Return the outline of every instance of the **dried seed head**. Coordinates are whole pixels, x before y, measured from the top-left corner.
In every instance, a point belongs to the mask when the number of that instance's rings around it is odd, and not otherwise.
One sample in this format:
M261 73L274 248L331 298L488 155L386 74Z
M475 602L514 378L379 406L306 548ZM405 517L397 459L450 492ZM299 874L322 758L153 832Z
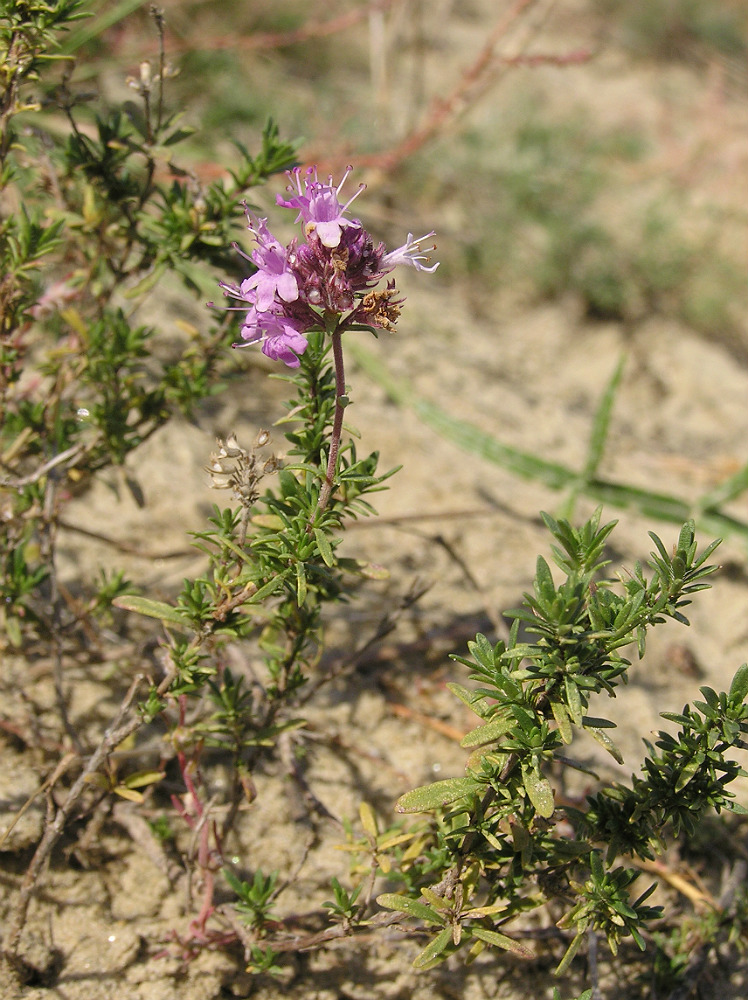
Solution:
M270 440L269 431L261 430L256 437L251 451L244 450L239 443L235 434L231 433L226 440L217 439L217 451L211 454L206 469L211 479L210 487L216 489L231 489L234 497L245 507L251 507L259 497L259 484L264 476L277 470L279 464L275 455L263 460L257 456L256 450Z

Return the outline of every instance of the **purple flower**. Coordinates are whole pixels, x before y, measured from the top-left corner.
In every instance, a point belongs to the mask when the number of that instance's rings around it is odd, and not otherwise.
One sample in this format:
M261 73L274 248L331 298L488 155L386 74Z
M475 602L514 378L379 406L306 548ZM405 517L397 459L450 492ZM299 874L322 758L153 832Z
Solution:
M404 245L389 253L384 255L381 263L383 271L388 272L401 264L406 264L414 267L418 270L432 273L438 268L439 262L430 267L420 262L423 261L430 262L430 258L420 245L423 241L435 235L433 231L415 240L412 233L408 233L407 241ZM425 250L436 250L435 244Z
M281 245L272 235L267 228L265 219L253 220L249 214L250 224L248 228L253 234L257 243L257 247L248 258L258 267L257 272L243 281L240 286L243 297L252 302L262 311L269 309L275 300L276 295L285 302L293 302L298 298L299 292L297 281L289 266L289 250Z
M293 183L286 190L298 192L291 198L285 201L280 194L276 199L278 204L284 207L300 209L296 221L303 221L307 238L314 231L325 248L335 248L339 245L343 228L361 228L361 223L357 220L344 219L343 215L365 187L361 184L355 194L342 206L337 197L352 169L350 165L346 170L339 184L336 188L330 175L327 185L319 182L316 167L307 168L306 177L302 180L300 167L288 173Z
M303 354L309 343L300 331L300 324L280 311L261 311L254 306L248 311L240 334L247 344L233 344L234 348L262 342L262 352L269 358L282 361L289 367L294 368L299 367L299 355Z
M343 205L338 197L352 169L348 167L337 187L330 176L327 183L319 181L316 166L303 172L298 168L290 173L289 198L277 197L278 205L298 210L297 222L304 223L304 238L283 246L267 229L267 219L253 217L247 208L248 228L257 243L250 256L236 247L237 251L258 269L239 284L220 283L225 295L237 302L228 308L244 313L240 346L261 343L263 354L295 368L308 345L305 334L330 328L331 321L339 331L363 326L393 330L403 302L393 280L384 289L377 287L392 270L401 264L432 273L439 264L430 265L429 251L435 247L422 245L434 232L416 239L409 233L405 245L387 254L384 243L376 243L358 220L344 217L365 184Z

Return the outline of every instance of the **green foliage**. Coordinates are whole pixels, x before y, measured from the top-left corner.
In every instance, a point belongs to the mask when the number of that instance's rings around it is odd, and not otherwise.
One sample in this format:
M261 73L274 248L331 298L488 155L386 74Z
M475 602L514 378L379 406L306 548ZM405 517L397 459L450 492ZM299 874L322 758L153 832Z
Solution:
M691 914L687 914L674 926L663 932L655 932L653 936L654 949L653 970L653 980L658 991L665 995L687 984L689 967L705 950L715 943L723 948L732 948L740 960L744 959L746 952L746 933L748 929L748 890L744 883L738 885L728 906L717 908L710 906Z
M456 229L443 259L443 273L468 286L473 307L492 317L496 304L495 292L528 303L572 295L589 319L635 323L654 315L672 317L731 346L740 343L747 296L741 270L724 246L730 216L717 205L697 209L675 184L669 184L641 204L632 205L629 198L625 215L619 213L620 200L629 192L632 167L651 153L651 138L643 129L594 127L587 108L548 112L545 95L522 90L522 99L503 109L491 128L472 131L457 148L454 144L407 165L414 194L426 188L437 203L447 195L472 223ZM662 29L663 21L653 12L663 4L651 3L635 6ZM482 212L476 214L470 203L476 190L483 192ZM706 12L710 3L694 0Z
M715 4L705 0L651 0L645 5L632 6L617 0L598 0L607 17L615 16L624 39L632 51L640 57L688 62L699 62L718 55L744 58L746 51L745 23L738 4Z
M410 874L405 893L380 895L379 904L441 929L415 962L426 967L444 958L470 939L503 947L518 946L503 929L524 910L567 902L560 926L574 932L558 971L563 973L590 931L602 932L614 954L626 936L643 949L645 927L661 910L644 904L654 885L632 901L629 888L641 873L613 865L618 856L654 857L670 837L693 834L696 821L709 810L744 812L727 786L745 772L728 754L744 746L748 727L748 666L739 669L727 694L701 688L705 700L663 717L680 725L678 734L660 733L654 747L649 741L641 775L628 786L615 782L588 796L585 807L558 806L548 770L551 763L580 768L563 752L578 730L590 734L620 763L622 756L607 733L614 722L587 714L592 699L626 682L629 663L620 650L635 645L643 657L649 629L669 619L688 625L683 609L717 567L707 563L718 542L698 551L692 522L684 524L670 553L656 534L647 572L640 564L616 582L601 575L607 564L604 548L616 522L601 525L601 510L580 527L542 515L553 538L552 559L564 577L557 583L547 561L539 556L532 593L525 594L523 606L506 614L515 620L507 639L492 643L481 633L468 645L469 657L453 657L471 669L472 691L455 684L451 690L480 717L480 724L465 736L461 744L471 750L465 777L442 780L404 794L397 803L398 811L434 813L420 857L407 861ZM471 914L481 916L481 931L463 923ZM575 835L557 833L557 823L570 822Z
M236 877L230 869L224 869L223 873L226 880L238 897L238 902L234 904L236 909L241 915L244 922L247 926L262 930L265 924L273 918L272 911L273 899L276 892L278 872L273 872L266 876L259 868L255 873L251 882L243 881Z
M355 904L361 890L362 886L360 885L350 893L342 887L338 879L333 877L331 883L334 894L334 901L323 902L322 906L329 911L330 919L335 922L341 922L350 921L353 917L355 913Z
M640 929L646 922L661 916L662 908L642 905L657 887L654 883L634 901L630 901L629 888L638 877L640 873L620 867L612 870L605 869L599 855L593 851L589 856L589 879L582 885L572 883L579 900L558 924L562 927L574 927L576 932L557 970L558 975L566 970L589 930L599 930L604 933L613 954L617 954L619 941L623 938L630 935L643 952L645 945Z
M543 910L567 936L562 973L589 936L601 933L614 953L628 937L642 949L660 909L646 904L653 886L634 896L637 872L625 859L651 859L676 837L693 836L707 811L743 813L731 785L746 772L730 756L746 746L748 666L741 667L727 693L701 687L702 700L662 715L677 731L657 733L631 782L596 782L585 801L561 799L558 785L566 767L588 770L565 755L577 736L593 738L620 762L610 720L591 714L594 700L627 682L629 646L644 656L649 630L669 619L688 625L684 611L716 567L708 564L717 542L699 552L691 509L703 523L748 538L746 526L723 513L720 506L746 490L746 468L693 504L598 478L623 363L603 391L583 468L576 470L514 450L417 398L406 383L383 379L390 395L456 442L522 475L566 491L565 517L542 516L553 538L549 558L538 557L533 586L499 642L479 633L457 661L469 668L472 687L449 686L479 720L461 742L469 753L465 773L405 792L396 810L427 817L380 826L370 806L361 806L361 838L348 825L352 888L331 879L332 896L306 916L317 932L304 941L276 904L293 879L258 869L245 881L228 868L223 845L239 812L259 795L254 777L280 762L321 816L299 766L307 734L303 703L336 674L321 669L327 619L371 568L341 552L347 523L375 512L369 496L386 487L376 451L360 458L351 427L339 442L335 423L350 399L330 355L335 318L322 315L296 370L281 376L291 393L281 422L289 448L284 463L263 453L270 436L262 430L249 448L230 437L207 464L214 488L231 489L234 506L218 506L192 540L206 561L171 600L136 594L121 572L103 572L91 593L60 596L54 543L67 496L108 467L121 465L159 428L218 389L233 322L224 317L180 343L148 316L147 299L157 289L199 294L211 269L233 270L231 243L247 192L293 162L294 150L269 120L254 156L241 144L226 179L206 184L174 160L194 131L165 105L165 55L130 82L137 98L112 107L79 93L70 56L135 5L127 0L71 36L69 29L85 15L78 0L15 0L0 27L0 66L6 98L0 111L0 179L5 193L0 218L0 457L4 495L0 532L0 615L13 650L42 647L58 668L106 636L117 609L139 615L165 677L151 681L128 732L147 725L158 731L182 782L167 815L162 765L120 773L123 729L109 730L77 784L142 806L148 796L153 836L178 851L184 826L191 836L183 859L202 894L199 912L176 942L188 960L202 948L243 942L248 970L278 976L282 951L306 949L397 921L416 923L425 942L413 964L424 971L460 951L470 960L488 946L531 958L520 939L526 913ZM516 158L497 172L499 215L508 230L517 213L545 236L533 277L542 295L575 288L590 314L628 318L643 301L647 308L683 309L683 288L696 273L692 249L680 247L664 217L653 212L642 221L643 249L631 255L593 216L603 185L601 158L638 156L636 136L578 137L577 125L550 126L536 120L525 123L514 138ZM614 580L605 576L612 523L602 524L600 510L578 529L570 521L579 495L635 508L665 521L686 520L671 551L654 533L651 560ZM741 890L726 909L657 939L657 975L677 981L692 943L744 944L748 905ZM236 900L217 906L213 889L220 870ZM75 803L67 799L50 828L59 835ZM480 234L464 256L477 262L487 243ZM377 879L388 880L377 901L387 913L374 913ZM71 737L61 689L57 708ZM161 41L164 15L153 12Z
M283 969L278 965L276 960L278 957L277 953L270 947L263 949L253 945L250 952L250 960L247 966L247 971L257 974L266 974L272 976L279 976L283 973Z
M0 65L5 97L0 115L0 180L4 191L0 222L0 453L3 489L10 499L0 527L4 627L16 647L24 636L46 631L41 587L49 572L52 524L40 516L40 502L86 484L94 474L125 459L178 412L190 414L200 400L219 388L221 359L231 327L230 314L220 316L206 333L191 329L188 343L174 341L173 333L138 321L139 312L147 311L149 293L162 281L201 295L208 268L232 269L236 260L231 245L247 192L294 162L294 145L281 140L276 124L268 121L255 156L239 145L238 160L226 178L204 185L176 163L177 148L193 131L165 106L165 86L169 73L162 49L156 69L143 62L139 77L131 81L136 98L111 107L78 92L74 82L74 61L58 52L71 26L88 15L75 0L40 3L18 0L6 6L0 31ZM195 589L184 606L188 617L200 615L200 594ZM104 591L92 600L95 614L112 602ZM36 378L22 384L21 377L33 360ZM155 26L162 42L163 16L155 12Z

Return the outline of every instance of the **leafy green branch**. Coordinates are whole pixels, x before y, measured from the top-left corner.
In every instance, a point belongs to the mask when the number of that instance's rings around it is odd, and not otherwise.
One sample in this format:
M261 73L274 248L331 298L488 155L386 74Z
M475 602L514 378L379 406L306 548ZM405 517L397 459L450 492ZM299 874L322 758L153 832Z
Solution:
M473 951L486 943L515 951L521 946L504 929L525 910L567 903L559 926L575 933L558 970L563 973L590 931L604 934L613 953L628 935L643 949L645 925L661 912L645 904L653 886L632 901L628 890L641 872L612 865L620 854L648 858L665 846L665 832L693 834L695 823L708 810L745 812L727 786L746 772L728 755L736 749L748 749L748 666L740 668L727 694L701 688L705 700L663 717L681 726L676 736L660 733L655 747L648 743L642 777L604 787L588 798L586 806L558 805L549 771L551 764L588 770L563 752L579 730L590 734L621 764L622 755L608 734L614 722L587 714L592 698L625 683L630 663L620 651L633 644L643 657L649 629L669 619L688 625L683 610L717 567L707 562L718 542L699 552L692 522L684 524L670 553L656 534L647 574L640 564L616 581L600 577L607 564L603 548L616 522L600 525L600 509L579 529L543 514L554 541L551 557L565 577L557 585L547 561L539 556L532 593L525 594L523 606L506 614L514 620L508 639L493 644L482 634L468 644L470 657L453 656L471 670L472 689L451 683L450 690L480 717L480 722L461 742L470 752L464 777L446 778L406 793L397 801L398 812L435 814L421 832L421 854L387 865L407 887L403 894L384 893L378 903L439 930L416 960L417 967L430 967L471 939ZM467 904L481 915L481 932L463 920ZM559 835L560 821L570 822L575 836ZM442 876L434 885L432 871Z

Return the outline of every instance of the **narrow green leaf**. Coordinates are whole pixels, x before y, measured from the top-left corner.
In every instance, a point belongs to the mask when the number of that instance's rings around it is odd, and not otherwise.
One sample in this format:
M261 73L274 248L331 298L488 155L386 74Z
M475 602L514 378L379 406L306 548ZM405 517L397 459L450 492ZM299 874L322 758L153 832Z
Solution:
M251 557L247 552L242 549L239 545L229 538L223 537L219 543L227 548L242 562L249 562Z
M597 727L589 726L583 727L592 735L594 739L610 753L619 764L623 764L624 761L621 753L613 741L607 736L603 730Z
M716 711L719 707L719 697L713 689L707 686L703 686L699 689L710 707Z
M314 528L314 536L321 556L326 565L331 568L335 565L335 559L332 547L326 535L319 528Z
M133 789L128 788L126 785L117 785L111 790L117 795L126 800L138 803L142 803L144 800L143 794Z
M450 682L446 685L448 690L452 693L469 708L478 715L484 718L491 707L486 699L481 697L477 697L475 692L468 689L457 683Z
M637 627L636 631L637 653L640 659L644 658L646 647L646 628L642 625Z
M513 939L496 931L479 927L471 927L471 935L491 945L513 953L525 958L532 958L532 952Z
M594 727L602 729L608 729L617 728L617 725L611 721L604 718L587 716L583 716L582 721L582 725L585 727Z
M522 781L532 804L538 813L545 818L549 818L553 815L555 804L553 793L550 783L540 772L533 767L522 766Z
M733 703L742 703L748 694L748 664L744 663L737 671L732 681L729 692L729 700Z
M359 814L362 826L365 832L375 841L378 833L376 818L373 810L369 803L365 801L360 804L359 810Z
M675 789L676 793L681 791L689 783L700 768L704 759L703 753L699 753L683 767L676 783Z
M377 903L384 908L405 913L414 918L423 920L430 924L445 925L445 918L424 903L412 899L403 895L391 893L385 893L377 897Z
M557 968L554 974L558 976L563 975L567 970L580 947L583 941L585 936L584 932L578 932L572 941Z
M192 628L190 620L183 614L170 605L157 601L135 595L120 595L111 602L118 608L137 613L186 628Z
M440 956L452 941L452 931L451 927L445 927L423 950L416 958L413 963L413 967L419 969L427 969L438 961Z
M478 663L484 666L489 667L493 666L494 660L494 651L492 645L485 635L477 632L475 641L468 641L468 648Z
M659 713L660 717L683 726L689 726L690 722L689 718L681 713L661 712L663 713Z
M566 675L564 679L565 690L569 714L575 725L581 726L583 717L583 708L579 689L577 684L571 676Z
M289 576L289 570L284 570L283 572L272 578L247 599L247 604L259 604L281 587L284 581Z
M594 418L583 475L586 482L595 476L603 456L609 429L612 412L617 392L619 388L625 365L625 357L621 356L603 395Z
M515 725L515 720L512 718L495 720L487 723L476 728L464 736L460 745L464 748L469 748L478 746L497 741L508 732L512 730Z
M124 785L128 788L137 788L142 787L159 782L164 777L165 773L161 771L150 770L152 771L144 771L136 772L128 776L124 781Z
M471 777L446 779L427 785L421 786L403 795L398 799L395 807L396 811L401 813L420 812L429 812L446 806L460 798L471 794L479 787L479 783Z
M296 562L297 603L299 607L303 606L306 600L307 592L307 584L304 564L300 561Z
M536 563L536 591L539 597L545 598L547 600L552 600L555 595L555 587L549 565L543 556L538 556Z
M555 701L551 701L551 709L563 742L568 746L572 741L573 735L568 711L563 703Z
M429 905L439 911L449 912L452 908L453 904L450 900L447 900L426 887L422 887L421 890L422 895Z

